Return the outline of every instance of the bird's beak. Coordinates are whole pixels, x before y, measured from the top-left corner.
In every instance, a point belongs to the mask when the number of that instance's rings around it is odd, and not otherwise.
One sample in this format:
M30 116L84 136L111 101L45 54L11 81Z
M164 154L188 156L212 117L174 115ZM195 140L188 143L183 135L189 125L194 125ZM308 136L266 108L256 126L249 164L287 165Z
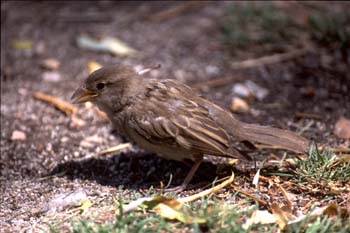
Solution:
M73 94L71 98L72 102L75 104L82 103L90 101L93 101L98 95L98 93L89 90L85 88L79 87Z

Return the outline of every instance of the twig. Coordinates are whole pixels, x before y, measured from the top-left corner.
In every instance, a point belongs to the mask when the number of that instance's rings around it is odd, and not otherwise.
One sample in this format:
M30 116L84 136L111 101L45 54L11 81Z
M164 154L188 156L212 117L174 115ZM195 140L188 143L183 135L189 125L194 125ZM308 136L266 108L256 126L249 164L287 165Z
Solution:
M322 151L325 150L331 150L335 153L346 153L350 152L350 148L333 148L325 146L321 146L317 148ZM277 146L264 145L260 144L254 144L255 147L260 150L266 150L264 149L275 150L285 150L285 148Z
M231 63L231 67L234 69L245 69L259 66L268 65L281 62L297 57L302 56L311 51L310 48L304 48L302 49L296 50L289 52L280 54L276 54L255 59L249 59L244 61Z
M287 206L290 211L292 211L292 202L290 196L290 194L280 185L276 183L273 184L278 187L281 191L287 202Z
M314 119L319 120L323 118L320 115L307 113L299 112L298 111L295 115L296 118L303 118Z
M226 186L232 183L234 179L234 174L232 171L232 174L227 180L216 186L212 188L208 189L196 194L186 197L185 197L178 199L178 201L183 203L190 202L194 201L208 195L216 192L220 190Z
M314 124L314 120L312 118L305 126L300 129L298 133L301 134L310 129L313 124Z
M73 12L69 12L67 13L58 15L57 20L61 21L61 20L66 22L73 23L89 23L87 22L94 23L105 23L109 22L113 20L112 16L108 14L105 13L107 12L90 12L81 14L77 14Z
M154 21L158 21L158 22L171 19L172 18L174 18L192 9L198 8L203 6L206 5L202 2L192 2L190 1L179 5L154 14L148 17L148 20Z
M228 77L221 78L210 80L208 81L195 83L190 86L193 88L198 89L204 87L211 87L213 88L223 86L233 82L233 81L237 79L237 77L230 76Z
M69 103L47 94L40 92L35 92L34 94L33 92L33 97L36 99L43 101L52 105L58 109L63 112L68 116L72 115L77 113L77 108L73 106L73 105Z
M161 64L158 64L158 65L148 68L146 68L138 72L139 75L142 75L151 71L154 70L161 68Z
M256 197L252 194L249 193L242 190L236 189L236 187L232 185L230 186L232 187L238 192L256 201L258 201L258 203L262 205L267 207L269 206L267 202L261 199Z
M124 144L120 144L116 146L109 148L100 152L99 154L104 155L102 154L114 153L118 152L124 149L128 149L131 148L132 144L131 146L131 143L122 143Z

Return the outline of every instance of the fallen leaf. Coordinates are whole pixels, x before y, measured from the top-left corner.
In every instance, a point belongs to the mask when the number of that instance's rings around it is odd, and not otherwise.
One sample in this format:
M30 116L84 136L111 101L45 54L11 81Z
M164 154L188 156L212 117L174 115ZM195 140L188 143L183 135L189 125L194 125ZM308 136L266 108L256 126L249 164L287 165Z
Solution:
M85 199L87 200L83 201L82 205L79 207L77 208L82 211L82 215L84 215L92 205L92 203L89 199Z
M250 218L246 220L246 222L242 225L243 229L247 229L246 230L251 226L255 224L269 224L276 223L276 219L273 214L270 213L266 210L255 210L252 214Z
M337 216L340 212L340 208L337 204L333 203L332 203L323 210L323 215L333 216Z
M59 194L57 195L44 206L43 211L43 212L54 213L62 211L67 208L77 206L84 202L88 198L86 194L83 190L78 190L76 191L71 193L67 193Z
M12 44L13 47L18 50L31 50L33 46L33 42L30 40L14 40Z
M301 223L308 224L305 221L306 218L309 222L315 221L316 217L325 215L332 216L339 216L342 218L348 218L350 213L350 210L345 208L343 208L334 203L331 204L327 206L316 208L310 213L305 214L307 215L302 215L295 219L290 221L288 224L289 225L299 224Z
M128 204L128 205L123 208L123 213L128 213L142 205L145 205L147 209L153 210L161 216L165 218L173 220L176 219L182 222L187 224L191 224L195 222L200 223L204 223L206 219L195 217L191 211L179 201L174 198L163 196L156 196L152 198L141 198Z
M59 68L60 64L60 62L56 59L52 58L48 58L48 59L43 60L40 65L44 68L50 70L57 70Z
M85 49L94 51L107 52L114 54L112 55L121 56L135 56L139 54L139 52L132 48L127 45L127 44L116 38L108 37L103 38L100 40L96 40L92 38L85 36L79 36L77 39L77 43L79 47Z
M123 207L123 213L128 213L138 208L139 206L144 205L149 209L154 209L160 216L170 219L176 219L184 223L189 224L196 222L199 223L204 223L206 220L202 218L198 218L193 215L193 213L184 206L184 203L190 202L201 198L205 196L216 192L229 184L231 184L234 178L234 172L227 180L226 180L220 184L214 187L201 192L194 195L178 199L175 199L171 197L161 196L156 196L152 198L148 197L139 199L134 201Z
M13 141L25 141L26 139L26 135L25 133L21 131L16 130L12 132L11 139Z
M338 138L345 139L350 139L350 120L347 119L343 117L342 117L337 121L336 125L335 123L334 133Z
M283 206L281 207L275 202L273 203L272 203L270 207L273 214L276 219L277 224L278 224L280 229L283 230L285 230L287 225L290 221L297 219L296 218L290 211L290 210L287 206Z
M231 104L231 110L234 112L247 112L249 111L249 107L247 103L247 102L242 99L238 97L233 97Z

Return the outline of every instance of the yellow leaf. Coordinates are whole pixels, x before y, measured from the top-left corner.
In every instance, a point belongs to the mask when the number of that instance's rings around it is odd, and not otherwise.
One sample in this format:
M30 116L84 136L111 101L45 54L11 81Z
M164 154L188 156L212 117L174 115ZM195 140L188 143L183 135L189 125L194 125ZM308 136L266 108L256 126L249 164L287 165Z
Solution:
M33 42L30 40L14 40L12 44L15 49L22 50L31 50L33 46Z
M83 202L82 204L78 209L82 210L82 214L85 214L90 207L92 206L92 202L88 199L84 201Z

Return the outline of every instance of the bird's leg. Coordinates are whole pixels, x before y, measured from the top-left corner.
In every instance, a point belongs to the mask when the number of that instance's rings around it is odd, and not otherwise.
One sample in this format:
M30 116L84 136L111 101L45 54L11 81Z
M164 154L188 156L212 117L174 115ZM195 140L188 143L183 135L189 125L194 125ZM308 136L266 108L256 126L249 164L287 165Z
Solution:
M195 160L195 162L191 169L187 175L185 179L181 185L173 188L165 189L166 192L180 192L186 189L187 185L189 184L193 177L195 173L199 167L203 160L203 156L199 157L198 156Z

